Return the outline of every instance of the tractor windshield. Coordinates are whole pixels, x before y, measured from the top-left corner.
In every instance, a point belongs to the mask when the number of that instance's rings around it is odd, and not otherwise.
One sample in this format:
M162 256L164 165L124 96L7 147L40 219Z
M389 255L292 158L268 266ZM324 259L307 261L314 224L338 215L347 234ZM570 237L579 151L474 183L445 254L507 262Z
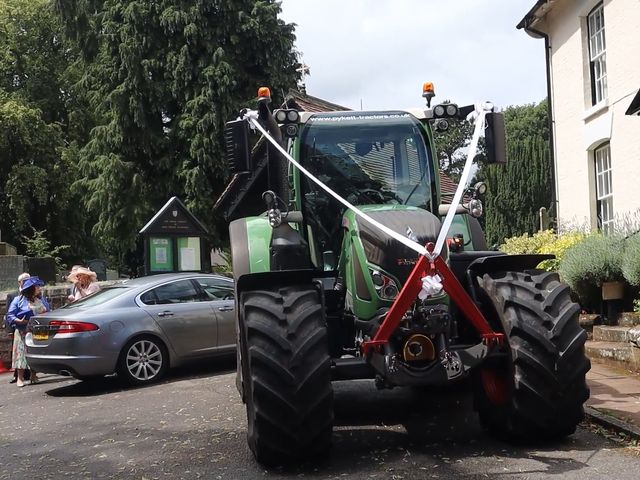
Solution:
M334 113L314 115L305 125L301 135L300 158L303 165L327 185L354 205L379 204L405 204L431 210L435 188L429 152L425 145L426 139L423 129L415 118L404 112L338 112ZM324 192L305 177L302 181L302 188L307 198L309 194L325 196Z

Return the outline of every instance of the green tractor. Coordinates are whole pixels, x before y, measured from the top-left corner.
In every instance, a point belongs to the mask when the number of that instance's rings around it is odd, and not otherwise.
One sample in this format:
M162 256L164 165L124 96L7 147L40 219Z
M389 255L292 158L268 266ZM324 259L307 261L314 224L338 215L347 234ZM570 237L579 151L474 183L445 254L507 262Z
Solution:
M377 388L440 386L469 378L474 387L474 403L483 427L499 437L514 441L553 439L572 434L583 417L583 404L590 395L584 378L591 365L583 352L586 334L578 324L579 307L570 298L569 288L553 273L535 269L549 255L509 255L477 248L485 243L475 217L481 215L483 184L467 189L458 205L443 204L433 139L434 130L442 130L451 119L462 119L475 109L446 103L430 107L432 91L426 83L427 108L404 111L360 111L313 113L284 108L271 111L269 90L260 89L257 111L243 110L239 119L226 124L227 158L235 174L223 197L228 216L237 309L237 387L246 406L249 446L260 464L279 465L323 457L330 450L333 422L333 380L373 379ZM488 161L504 162L504 125L501 113L489 112L483 125ZM443 216L456 214L451 232L443 232ZM434 252L435 245L447 234L442 249ZM421 255L412 245L427 246ZM382 231L375 223L384 225L393 236Z

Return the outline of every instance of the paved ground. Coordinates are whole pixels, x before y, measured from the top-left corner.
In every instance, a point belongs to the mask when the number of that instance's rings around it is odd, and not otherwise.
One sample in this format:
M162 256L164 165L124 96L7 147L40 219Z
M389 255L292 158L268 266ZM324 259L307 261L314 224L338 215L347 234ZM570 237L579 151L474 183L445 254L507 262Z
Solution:
M513 447L493 440L482 432L472 411L470 398L465 391L436 393L428 396L401 389L378 392L370 382L336 384L336 427L332 457L325 465L307 466L291 471L266 472L253 462L245 440L245 412L235 389L230 365L215 369L176 372L164 383L146 388L123 389L113 377L98 384L89 384L54 376L46 376L41 384L20 389L8 384L9 375L0 375L0 479L131 478L135 479L194 478L231 479L272 478L408 479L425 478L486 478L523 479L554 478L587 480L603 478L638 479L640 459L628 450L584 429L566 441L544 446Z
M640 376L593 362L588 376L591 392L591 396L587 405L631 423L640 428Z

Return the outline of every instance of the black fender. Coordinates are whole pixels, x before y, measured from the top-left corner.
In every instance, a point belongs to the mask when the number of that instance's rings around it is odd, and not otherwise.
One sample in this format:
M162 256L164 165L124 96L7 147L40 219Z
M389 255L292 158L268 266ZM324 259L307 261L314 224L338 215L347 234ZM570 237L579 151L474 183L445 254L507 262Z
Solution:
M476 259L469 265L468 270L478 275L482 275L489 272L506 271L521 271L535 269L542 261L555 258L555 256L550 254L542 254L496 255L492 252L494 255L481 257Z
M527 270L535 269L542 261L555 258L553 254L527 254L509 255L499 252L491 251L493 252L472 252L477 255L488 254L475 259L469 263L466 269L466 281L462 282L465 286L473 299L478 302L480 295L478 283L477 279L487 273L506 271L516 271L521 272Z

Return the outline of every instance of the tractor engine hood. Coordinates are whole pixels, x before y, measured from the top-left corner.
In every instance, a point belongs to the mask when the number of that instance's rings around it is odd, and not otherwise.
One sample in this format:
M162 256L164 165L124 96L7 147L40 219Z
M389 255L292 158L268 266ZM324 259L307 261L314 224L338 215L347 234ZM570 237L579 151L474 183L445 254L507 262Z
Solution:
M368 262L378 266L392 275L403 284L417 261L418 254L406 246L383 233L364 219L356 217L355 220ZM398 233L406 236L423 245L429 242L435 242L441 227L441 222L434 214L420 208L404 206L368 206L362 208L369 216Z

